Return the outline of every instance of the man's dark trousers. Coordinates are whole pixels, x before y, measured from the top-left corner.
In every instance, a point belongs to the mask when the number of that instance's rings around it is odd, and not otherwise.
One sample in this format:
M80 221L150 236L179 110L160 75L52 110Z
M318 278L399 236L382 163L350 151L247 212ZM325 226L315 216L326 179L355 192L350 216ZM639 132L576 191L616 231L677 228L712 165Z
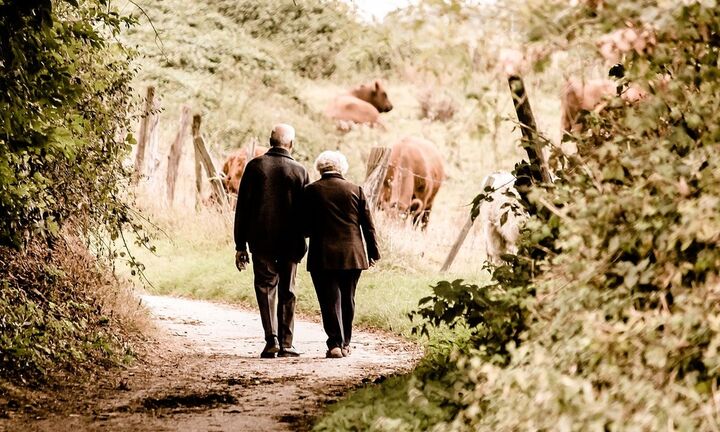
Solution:
M295 279L297 263L284 259L279 260L271 257L253 254L252 258L254 275L254 285L266 341L273 342L276 337L282 348L289 348L293 346L294 314L296 304L295 287Z
M324 330L328 336L327 345L329 349L336 347L341 348L350 344L352 333L352 324L354 316L356 288L361 272L358 268L348 270L326 270L312 271L311 275L316 291L319 300Z

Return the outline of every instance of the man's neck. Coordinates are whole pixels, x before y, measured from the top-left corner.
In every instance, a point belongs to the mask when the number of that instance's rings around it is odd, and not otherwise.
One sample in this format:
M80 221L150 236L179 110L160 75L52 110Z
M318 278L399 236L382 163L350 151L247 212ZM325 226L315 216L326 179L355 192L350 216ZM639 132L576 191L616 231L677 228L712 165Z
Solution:
M280 151L289 154L291 153L291 148L286 147L282 146L274 146L270 148L275 150L276 151Z

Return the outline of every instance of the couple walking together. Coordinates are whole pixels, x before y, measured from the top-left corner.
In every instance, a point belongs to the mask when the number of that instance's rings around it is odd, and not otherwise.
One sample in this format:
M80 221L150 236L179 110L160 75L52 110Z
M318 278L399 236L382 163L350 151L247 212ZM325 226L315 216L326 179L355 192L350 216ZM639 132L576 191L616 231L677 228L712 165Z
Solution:
M324 331L328 335L326 357L339 358L350 355L355 291L361 272L371 266L380 258L371 213L362 189L342 177L349 167L342 153L329 151L321 153L314 165L322 177L311 185L304 167L292 158L291 153L295 140L295 130L287 124L278 124L272 129L268 153L248 161L239 186L234 228L236 248L236 266L240 272L250 263L247 247L253 259L254 285L266 342L261 358L296 357L301 355L293 345L294 316L296 304L295 281L297 265L308 251L307 268L311 275L320 306ZM304 240L309 237L309 251Z

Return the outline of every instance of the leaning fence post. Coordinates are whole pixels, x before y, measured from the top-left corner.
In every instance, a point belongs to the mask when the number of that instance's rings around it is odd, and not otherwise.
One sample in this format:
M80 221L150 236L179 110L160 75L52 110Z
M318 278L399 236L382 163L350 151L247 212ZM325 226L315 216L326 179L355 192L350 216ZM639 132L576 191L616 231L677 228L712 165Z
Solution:
M147 144L157 122L158 115L154 113L155 103L155 86L148 86L146 95L144 108L139 128L134 167L134 172L132 178L132 183L136 185L144 172L145 156Z
M190 108L185 104L182 109L180 122L177 134L171 146L168 158L167 174L166 178L167 190L167 197L168 203L171 207L173 205L175 193L175 188L180 160L182 153L182 147L184 139L187 133L187 129L189 125L189 120Z
M448 270L454 261L467 236L474 223L474 220L472 216L473 212L469 214L465 224L461 230L448 255L440 271L444 272ZM492 175L486 176L486 178L482 188L483 193L493 184L494 180ZM480 201L477 205L481 206L484 202Z
M543 145L539 138L536 124L525 87L522 79L516 75L512 75L508 78L508 82L511 92L514 105L520 124L523 137L523 146L527 153L531 167L536 167L536 169L531 169L531 174L533 181L551 183L551 178L549 168L542 151Z
M204 139L200 133L201 119L201 115L195 114L193 117L193 126L192 130L195 152L205 169L205 172L211 184L212 194L215 200L220 203L223 208L229 207L228 197L223 186L219 172L206 146Z
M469 216L466 221L441 268L439 272L444 272L448 270L454 261L466 238L468 234L474 223L474 219L470 216Z
M381 187L386 175L391 149L387 147L373 147L368 158L366 173L366 179L364 183L363 188L369 203L373 207L377 206Z
M153 178L160 164L160 159L158 154L159 150L159 123L160 119L159 110L160 108L158 99L156 96L154 108L155 113L150 121L148 133L146 154L145 173L149 179Z

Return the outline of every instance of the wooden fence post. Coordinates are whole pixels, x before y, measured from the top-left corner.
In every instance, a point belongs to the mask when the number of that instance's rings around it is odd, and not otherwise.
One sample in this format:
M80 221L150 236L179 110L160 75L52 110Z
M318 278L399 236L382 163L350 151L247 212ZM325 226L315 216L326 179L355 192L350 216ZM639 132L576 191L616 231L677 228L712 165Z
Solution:
M148 139L157 124L157 115L154 111L155 105L155 86L148 86L145 101L144 110L141 119L136 149L136 153L134 171L132 178L132 183L136 184L144 173L145 156Z
M520 124L523 137L523 146L527 153L531 167L530 173L533 181L551 183L551 178L549 168L542 152L542 146L534 117L523 81L518 75L511 75L508 79L514 105ZM440 271L444 272L448 270L452 264L463 244L474 222L470 215L460 232ZM493 182L492 176L488 176L487 180L482 186L483 193ZM517 184L516 188L521 189ZM479 205L483 205L482 201Z
M199 132L201 121L201 116L197 114L193 116L192 127L191 129L193 138L194 158L196 197L196 210L202 204L202 193L203 189L202 184L203 177L202 170L202 158L200 151L195 143L196 136L199 136Z
M160 107L160 102L157 96L155 98L155 104L153 108L155 113L152 117L149 124L148 141L146 153L145 172L148 178L152 179L160 164L159 149L159 125L160 117L159 113Z
M531 174L534 181L550 183L551 179L549 168L542 151L543 146L539 138L536 123L534 117L523 81L518 75L512 75L508 78L508 82L511 92L514 105L521 127L523 138L523 145L528 155L530 165L538 168L535 170L531 169Z
M190 108L185 104L182 108L180 123L177 134L171 146L168 158L168 162L166 179L168 204L172 206L174 201L176 181L180 160L182 153L182 146L188 129L189 123Z
M391 149L387 147L373 147L368 158L366 173L366 179L363 186L364 191L371 207L376 207L378 203L381 187L387 173L388 161L391 153Z
M220 173L217 169L215 164L206 146L204 139L200 133L201 119L201 115L197 114L193 116L193 126L192 130L194 147L196 156L205 169L205 172L211 184L213 198L224 208L229 207L229 203L228 198L222 183ZM196 176L197 174L198 166L196 163ZM196 187L199 187L196 181Z
M245 166L251 160L255 157L255 149L258 144L258 140L257 137L252 137L250 141L250 145L247 147L246 152L246 159Z

